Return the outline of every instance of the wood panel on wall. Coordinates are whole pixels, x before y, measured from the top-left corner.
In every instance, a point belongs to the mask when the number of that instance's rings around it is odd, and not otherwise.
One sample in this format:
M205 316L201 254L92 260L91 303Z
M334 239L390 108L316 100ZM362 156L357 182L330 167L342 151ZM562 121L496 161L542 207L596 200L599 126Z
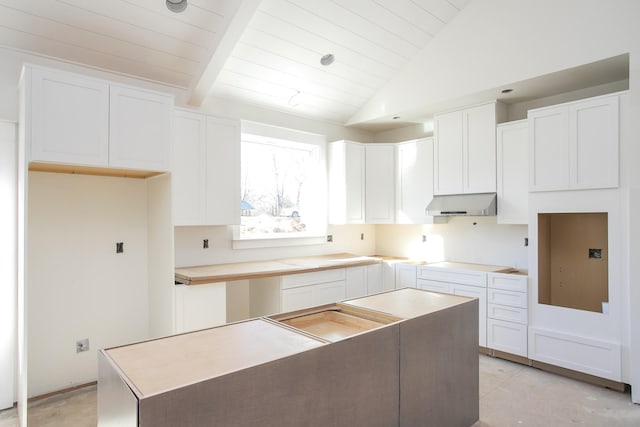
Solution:
M552 305L598 312L602 312L602 302L608 302L608 213L556 213L554 214L540 214L538 226L539 250L539 302Z

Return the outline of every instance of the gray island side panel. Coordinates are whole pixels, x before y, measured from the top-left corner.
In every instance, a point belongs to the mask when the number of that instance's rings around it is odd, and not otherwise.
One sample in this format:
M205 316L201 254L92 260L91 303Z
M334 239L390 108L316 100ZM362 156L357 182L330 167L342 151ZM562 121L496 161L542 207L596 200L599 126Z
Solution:
M265 427L294 427L357 426L386 427L398 425L399 391L398 351L399 339L399 324L385 327L260 365L142 399L140 403L140 427L184 426L193 427L206 425L232 427L258 426Z

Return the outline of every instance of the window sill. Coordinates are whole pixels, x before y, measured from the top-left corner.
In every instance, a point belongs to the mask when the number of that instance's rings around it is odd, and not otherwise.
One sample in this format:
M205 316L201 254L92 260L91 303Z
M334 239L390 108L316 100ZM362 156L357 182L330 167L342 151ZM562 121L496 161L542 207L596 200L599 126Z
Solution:
M321 236L310 236L288 237L276 237L270 236L262 238L234 238L232 245L233 249L247 249L262 248L285 247L326 244L326 235Z

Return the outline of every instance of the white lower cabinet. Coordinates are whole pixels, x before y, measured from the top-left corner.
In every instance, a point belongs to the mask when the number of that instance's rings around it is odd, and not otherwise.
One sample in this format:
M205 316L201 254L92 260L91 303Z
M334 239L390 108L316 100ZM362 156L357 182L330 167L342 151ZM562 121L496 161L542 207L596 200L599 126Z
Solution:
M250 317L255 317L302 309L319 305L334 303L346 299L358 298L385 290L383 282L382 269L382 264L377 263L368 265L333 269L250 280Z
M416 277L417 266L414 264L407 264L401 263L396 265L396 288L417 287L417 275Z
M175 285L175 322L174 333L181 333L208 328L224 324L226 323L226 282L198 285Z
M366 266L367 280L367 293L368 295L381 292L385 290L383 286L383 278L382 276L383 264L374 264Z
M451 286L449 283L445 282L434 281L434 280L417 279L417 287L420 289L436 292L445 293L451 293Z
M458 269L437 267L425 265L417 267L417 287L421 289L437 292L469 297L478 299L479 303L479 325L478 338L480 347L487 347L487 273L483 271L479 271L466 269Z
M367 295L367 266L359 266L357 267L351 267L346 269L346 298L349 299L361 297Z
M282 290L281 299L281 311L291 311L311 307L316 305L329 304L344 299L345 295L345 281L338 281L333 282L310 285Z
M527 326L522 324L489 318L487 320L487 346L492 349L520 356L527 357Z
M450 293L454 295L476 298L479 300L479 346L483 347L487 347L487 330L486 326L487 312L487 289L483 287L452 283Z
M527 297L527 276L511 274L495 273L488 273L487 336L487 347L496 350L528 358L528 333L527 326L528 322Z
M316 272L305 273L283 276L279 278L280 296L280 307L276 310L270 310L272 313L290 311L311 307L317 305L328 304L345 299L346 293L346 269L341 268Z

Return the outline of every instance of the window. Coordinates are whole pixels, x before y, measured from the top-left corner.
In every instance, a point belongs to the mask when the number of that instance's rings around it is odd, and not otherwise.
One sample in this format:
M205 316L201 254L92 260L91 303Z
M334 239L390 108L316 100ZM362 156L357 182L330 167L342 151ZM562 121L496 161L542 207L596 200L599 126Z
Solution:
M240 239L274 239L319 236L326 234L326 188L325 143L323 137L290 130L255 124L247 127L243 122L243 129L241 145L241 216ZM259 135L256 131L264 131Z

